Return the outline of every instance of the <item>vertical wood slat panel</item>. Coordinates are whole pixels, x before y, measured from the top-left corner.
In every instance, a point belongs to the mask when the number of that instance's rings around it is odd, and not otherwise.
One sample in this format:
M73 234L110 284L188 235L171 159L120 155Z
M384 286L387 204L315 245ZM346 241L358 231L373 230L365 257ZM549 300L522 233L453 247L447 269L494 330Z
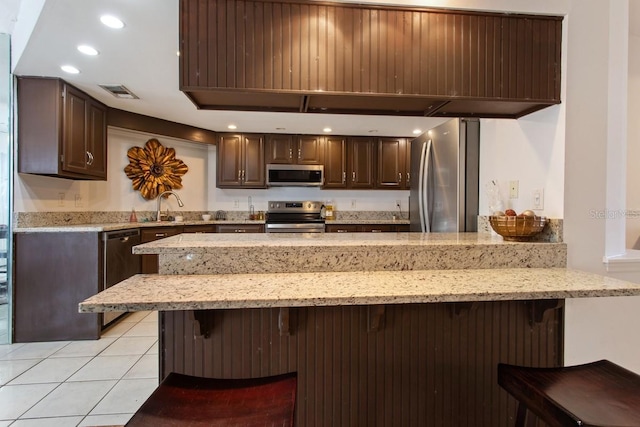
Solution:
M161 312L161 376L173 371L196 375L223 377L255 377L297 370L299 377L297 424L308 426L343 425L407 425L508 426L513 424L516 408L515 401L497 386L497 363L502 362L536 366L560 366L562 359L562 310L547 313L543 323L529 326L527 302L494 302L456 308L455 304L386 305L382 330L367 333L367 307L316 307L291 309L292 336L281 336L277 327L278 309L228 310L209 311L213 326L210 339L201 337L192 312Z
M559 99L560 55L561 20L511 17L378 8L366 8L281 2L231 0L182 0L181 5L181 35L183 53L181 60L181 84L193 87L230 87L251 89L410 94L438 96L471 96L519 99Z

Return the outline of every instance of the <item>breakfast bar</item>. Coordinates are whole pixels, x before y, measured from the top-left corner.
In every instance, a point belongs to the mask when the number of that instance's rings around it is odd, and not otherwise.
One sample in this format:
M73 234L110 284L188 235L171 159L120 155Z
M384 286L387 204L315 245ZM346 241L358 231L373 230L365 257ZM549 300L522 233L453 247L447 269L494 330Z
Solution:
M497 364L504 363L544 367L563 366L563 310L565 298L640 295L640 285L566 269L566 244L507 242L498 237L473 233L428 235L417 233L391 233L380 235L180 235L134 247L134 252L159 254L160 275L137 275L80 303L81 312L156 310L160 311L160 378L171 372L214 377L255 377L298 371L297 424L306 426L437 425L512 425L517 403L497 386Z

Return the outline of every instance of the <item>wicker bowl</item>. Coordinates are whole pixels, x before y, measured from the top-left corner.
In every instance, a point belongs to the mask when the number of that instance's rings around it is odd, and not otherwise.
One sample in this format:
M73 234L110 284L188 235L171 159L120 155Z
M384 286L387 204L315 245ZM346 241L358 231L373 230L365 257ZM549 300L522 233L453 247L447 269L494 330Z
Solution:
M505 241L528 241L534 236L542 231L547 222L547 218L538 216L490 216L489 219L491 225L495 232L502 236Z

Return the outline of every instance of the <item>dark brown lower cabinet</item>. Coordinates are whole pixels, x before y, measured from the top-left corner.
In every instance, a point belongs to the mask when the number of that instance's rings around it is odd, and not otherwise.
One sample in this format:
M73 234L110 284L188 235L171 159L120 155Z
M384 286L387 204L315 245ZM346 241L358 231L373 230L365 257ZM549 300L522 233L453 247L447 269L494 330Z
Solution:
M348 233L351 232L409 232L409 225L407 224L334 224L327 223L325 227L326 232Z
M296 425L308 427L343 426L470 426L512 427L515 423L516 401L497 385L497 366L500 362L530 366L551 367L561 366L563 359L563 299L546 306L558 308L541 312L533 301L510 301L463 303L403 304L379 306L356 306L174 311L160 312L160 374L162 379L171 371L192 375L230 378L255 377L298 371Z
M145 243L150 242L168 237L179 234L183 232L183 226L159 226L155 227L145 228L141 229L141 243ZM142 256L142 274L157 274L159 270L158 267L158 255L146 254Z
M99 292L102 274L102 255L100 232L39 232L37 233L15 233L14 342L21 342L94 339L100 338L101 324L99 314L78 312L78 303Z
M263 224L222 224L216 226L216 232L221 233L261 233L265 232Z

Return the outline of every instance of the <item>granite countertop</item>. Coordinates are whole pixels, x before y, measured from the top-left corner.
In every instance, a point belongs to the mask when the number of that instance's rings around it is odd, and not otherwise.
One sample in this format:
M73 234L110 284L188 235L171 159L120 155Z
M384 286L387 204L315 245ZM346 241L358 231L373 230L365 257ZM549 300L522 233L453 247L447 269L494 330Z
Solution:
M524 245L528 247L565 247L565 243L551 243L505 242L502 237L485 233L422 233L401 232L397 233L277 233L251 234L183 234L139 245L134 248L134 253L141 254L185 253L195 254L207 252L211 249L222 248L249 248L255 250L260 250L265 248L306 247L329 247L338 248L371 247L414 247L506 245Z
M640 285L590 273L559 268L545 269L514 268L506 269L432 270L304 273L254 274L230 274L199 276L185 275L136 275L78 304L80 312L219 309L242 308L324 306L393 304L551 299L640 295Z
M566 243L551 243L505 242L500 236L478 233L327 233L183 234L135 246L133 250L136 254L159 254L159 273L181 275L239 274L368 271L504 268L543 268L566 267Z
M191 225L206 225L229 224L264 224L265 220L250 220L212 220L208 221L200 220L186 220L181 222L167 221L158 222L154 221L140 222L101 223L89 224L58 225L29 227L18 227L13 229L13 232L18 233L45 232L95 232L112 231L139 228L164 227L169 227Z

